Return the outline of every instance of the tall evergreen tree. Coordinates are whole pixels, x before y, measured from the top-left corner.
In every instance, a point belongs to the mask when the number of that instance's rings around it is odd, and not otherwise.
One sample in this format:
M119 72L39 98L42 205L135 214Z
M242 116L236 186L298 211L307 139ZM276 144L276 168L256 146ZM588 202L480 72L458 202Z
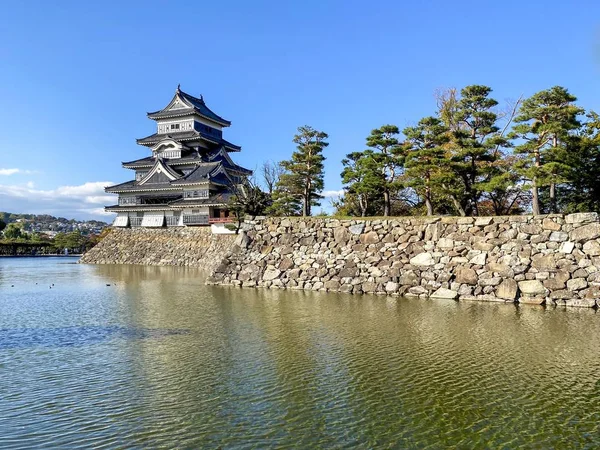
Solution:
M461 89L461 97L446 114L452 115L447 120L451 122L453 136L451 148L450 166L457 176L462 188L460 192L455 189L451 194L461 215L472 215L478 213L478 202L482 192L481 183L485 181L488 169L497 157L493 149L507 140L500 135L497 124L498 116L493 110L499 103L489 96L492 90L489 86L472 85Z
M399 131L398 127L394 125L385 125L377 129L372 130L371 134L366 138L366 143L376 164L376 168L381 175L383 179L382 189L384 206L383 215L388 217L391 213L391 203L392 195L397 192L402 188L401 178L403 173L405 159L403 146L398 139Z
M277 184L279 192L276 196L275 202L287 196L300 201L302 205L302 216L311 216L311 206L319 206L320 194L324 186L324 160L323 151L328 145L326 133L316 130L309 126L298 127L298 134L294 136L293 142L297 144L297 149L292 155L291 160L281 161L281 166L286 172L281 174Z
M565 142L566 149L564 162L569 168L567 174L569 182L558 186L558 200L563 212L586 212L591 211L600 212L600 115L594 112L588 112L586 121L577 135L569 137Z
M448 128L437 117L427 117L420 120L417 126L404 128L403 133L406 137L406 174L409 186L413 187L425 203L428 216L433 215L433 198L435 188L439 186L441 174L448 162L443 145L449 141Z
M376 201L378 195L382 194L385 181L371 150L367 150L363 152L354 152L349 154L342 161L344 168L341 174L343 184L347 185L347 192L351 197L356 200L360 209L360 216L365 217L373 203Z
M572 103L578 100L564 88L557 85L550 89L538 92L523 102L518 115L515 119L516 124L510 136L523 142L515 147L515 153L523 155L520 171L525 177L531 181L532 203L533 214L541 214L539 188L545 186L550 187L549 198L551 212L556 212L557 206L555 191L556 184L566 181L565 176L568 172L569 168L565 163L567 147L566 143L571 132L581 126L577 118L583 111Z

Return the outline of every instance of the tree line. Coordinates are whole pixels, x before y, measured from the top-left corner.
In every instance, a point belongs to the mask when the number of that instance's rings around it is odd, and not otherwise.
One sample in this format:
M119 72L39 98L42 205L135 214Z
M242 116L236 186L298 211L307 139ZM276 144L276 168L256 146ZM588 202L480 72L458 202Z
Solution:
M490 86L470 85L460 90L448 89L437 93L435 113L400 131L397 125L387 124L375 129L367 136L364 149L348 153L342 162L341 180L344 186L344 195L333 202L335 214L345 216L455 215L459 216L561 213L600 211L600 115L577 106L577 98L564 87L557 86L536 93L528 98L502 104L493 98ZM321 204L324 185L324 165L328 134L303 125L293 139L296 149L289 160L264 163L260 170L262 183L252 180L232 198L232 204L237 213L311 216L312 208Z
M28 232L24 230L22 224L13 222L8 224L0 219L0 245L14 245L25 244L31 246L35 244L42 244L44 247L44 253L63 253L65 249L70 253L83 253L96 245L99 241L103 239L108 232L108 228L98 235L94 234L86 235L79 231L75 231L67 233L58 233L53 237L49 237L45 234L39 233Z

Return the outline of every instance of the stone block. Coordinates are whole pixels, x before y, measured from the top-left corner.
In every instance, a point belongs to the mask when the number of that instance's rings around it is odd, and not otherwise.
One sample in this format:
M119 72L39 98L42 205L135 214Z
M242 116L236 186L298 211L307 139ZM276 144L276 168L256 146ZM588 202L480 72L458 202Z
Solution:
M273 268L274 269L268 269L264 272L263 277L262 276L263 281L270 281L276 279L281 275L281 271Z
M566 242L562 242L560 246L558 251L562 253L569 254L572 252L575 247L575 243L570 241L564 241Z
M478 281L478 276L474 269L460 267L455 270L456 276L456 282L458 283L470 285L476 285Z
M362 287L362 291L368 293L372 293L376 291L377 289L377 284L373 282L364 282L361 287Z
M567 224L580 224L584 223L597 222L599 219L597 213L593 212L587 213L577 213L568 215L564 218Z
M582 249L585 254L589 256L599 256L600 254L600 243L596 240L591 240L586 242L585 242Z
M560 231L554 231L549 235L549 240L552 242L562 242L566 241L570 238L569 237L568 233Z
M493 277L489 278L485 278L485 279L480 278L478 282L479 286L486 287L491 286L495 286L499 285L502 281L502 277Z
M537 296L546 294L546 289L543 285L539 280L527 280L525 281L520 281L518 284L520 291L524 294L528 296Z
M431 299L432 298L456 299L458 296L458 292L445 288L442 287L438 289L431 295Z
M452 249L454 246L454 242L452 239L444 238L440 238L437 243L437 247L441 249Z
M561 225L553 220L549 218L544 218L542 224L543 229L553 231L560 231L561 229Z
M531 235L535 235L539 234L543 231L541 226L536 224L523 224L521 225L520 226L520 231Z
M596 301L595 299L587 298L570 298L572 299L567 299L564 301L564 305L568 307L583 307L592 308L596 306Z
M370 231L370 232L363 234L360 238L361 242L364 244L374 244L379 242L380 240L379 235L374 231Z
M496 297L503 299L508 300L514 301L516 299L518 291L518 287L517 282L512 279L506 279L501 282L496 291Z
M425 252L417 255L410 259L410 264L414 265L415 266L432 266L436 263L435 262L431 254L432 253Z
M565 289L561 289L553 291L549 294L550 298L556 300L562 300L566 299L573 298L574 294L570 291Z
M422 286L414 286L410 288L409 288L408 292L415 295L419 295L426 294L428 293L427 289Z
M393 293L398 291L399 285L399 284L395 282L390 281L386 283L385 287L385 291L388 293Z
M540 305L545 303L545 297L537 297L521 296L518 300L519 303L525 304Z
M576 279L571 279L567 281L567 288L571 291L577 291L586 288L588 285L586 279L582 278L574 278Z
M475 226L479 226L479 227L483 226L487 226L491 224L493 220L493 218L491 217L477 217L475 220Z
M325 282L324 286L327 290L332 291L338 291L340 289L340 285L339 281L334 280L330 280Z
M563 281L559 279L554 278L551 278L547 279L542 281L542 282L544 286L545 287L551 291L564 289L566 287L566 283Z
M483 266L486 264L487 254L488 253L481 253L477 255L476 255L470 259L469 263L471 264Z
M348 227L348 231L352 234L357 235L361 235L363 232L365 228L365 224L363 221L362 223L358 223L350 226Z
M556 262L554 254L543 255L539 254L532 257L532 266L539 270L552 269L556 269Z
M578 242L582 242L590 240L600 238L600 223L593 223L576 228L571 231L570 236L571 240Z

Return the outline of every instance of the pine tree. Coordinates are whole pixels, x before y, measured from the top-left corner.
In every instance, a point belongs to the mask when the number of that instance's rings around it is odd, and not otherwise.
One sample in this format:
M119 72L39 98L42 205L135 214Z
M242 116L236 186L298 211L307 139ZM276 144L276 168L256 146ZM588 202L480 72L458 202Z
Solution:
M448 162L445 156L445 151L442 146L449 141L448 129L439 118L427 117L420 120L417 126L404 128L403 133L406 137L406 174L409 184L425 202L428 217L433 215L433 202L434 190L439 184L441 175Z
M556 184L566 181L565 175L570 168L563 162L566 158L565 152L567 148L566 143L571 132L580 126L577 116L583 111L572 103L578 100L564 88L557 85L550 89L538 92L523 102L518 115L515 119L516 123L510 137L524 142L515 148L515 153L523 156L522 163L519 168L522 174L531 181L532 203L533 213L537 215L541 213L539 188L545 186L550 187L549 198L551 212L556 212Z
M277 185L274 202L278 203L295 200L302 203L302 216L311 216L311 207L319 205L320 194L324 186L324 163L325 158L322 154L324 148L328 146L326 133L316 130L309 126L298 127L298 134L294 136L293 142L297 144L297 149L292 155L291 160L281 161L281 166L286 172L280 175Z
M498 116L493 110L499 103L489 96L492 90L489 86L473 85L461 89L461 97L447 114L452 115L449 119L452 125L452 140L450 166L460 181L461 187L460 191L455 188L451 193L453 197L461 215L478 215L478 202L482 192L480 183L486 181L487 171L497 156L493 150L507 140L500 135L497 124Z
M403 146L398 139L399 131L398 127L394 125L385 125L378 129L374 129L366 140L367 145L376 165L375 166L383 179L382 189L384 206L383 216L387 216L391 215L391 201L392 195L398 192L402 187L401 179L404 167L404 150Z
M365 217L372 205L377 200L377 196L382 194L385 181L371 150L367 150L363 152L354 152L349 154L342 161L344 168L341 174L343 184L347 185L347 193L348 197L356 200L360 209L360 216Z
M600 115L592 111L586 115L587 119L577 134L568 138L565 142L566 149L564 162L569 168L566 176L570 181L558 187L558 198L562 211L570 213L595 211L600 213Z

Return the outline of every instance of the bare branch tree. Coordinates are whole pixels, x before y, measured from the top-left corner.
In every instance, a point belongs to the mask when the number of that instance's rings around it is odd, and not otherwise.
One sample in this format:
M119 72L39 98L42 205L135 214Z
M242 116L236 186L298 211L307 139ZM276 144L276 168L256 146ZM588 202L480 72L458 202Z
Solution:
M272 161L265 161L262 165L260 170L263 180L265 186L268 193L272 194L276 185L284 171L280 164Z

